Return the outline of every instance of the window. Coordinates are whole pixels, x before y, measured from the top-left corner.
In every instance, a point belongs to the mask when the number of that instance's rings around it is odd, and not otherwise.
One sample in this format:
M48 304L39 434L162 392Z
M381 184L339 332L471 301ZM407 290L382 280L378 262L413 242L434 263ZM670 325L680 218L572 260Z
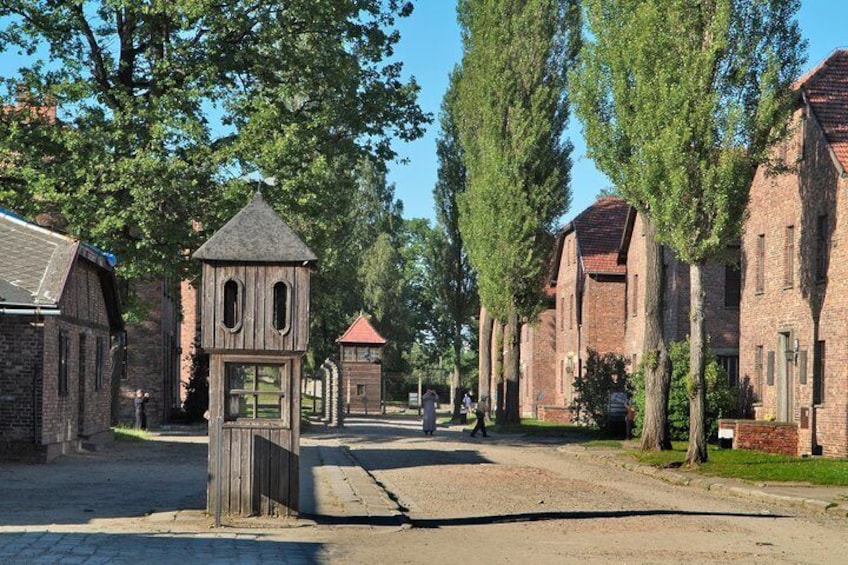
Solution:
M757 238L756 263L756 293L764 293L764 284L765 276L764 272L765 266L765 234L760 234Z
M728 384L733 388L738 387L739 379L739 359L738 355L717 355L716 361L724 370L728 378Z
M638 280L639 282L638 274L634 274L632 280L633 287L631 292L632 298L632 308L631 315L635 317L637 314L638 289Z
M97 391L102 390L104 382L104 369L105 347L105 339L102 337L97 337L96 340L95 363L95 390Z
M288 410L285 393L288 387L288 365L266 365L247 363L226 363L226 395L227 401L226 416L227 420L241 420L272 419L283 420L288 425Z
M79 334L78 349L78 381L81 397L84 393L85 383L87 373L86 366L86 334Z
M282 333L287 333L289 329L290 293L288 284L281 281L275 284L273 288L273 325L274 329Z
M739 309L741 294L741 270L737 264L725 265L725 283L724 302L725 308L732 309Z
M569 325L569 329L573 329L574 315L574 297L572 293L569 298L569 308L568 313Z
M757 345L755 352L755 397L757 401L762 401L763 381L763 357L764 347L761 345Z
M828 216L825 214L818 216L817 220L816 233L817 247L816 245L815 270L816 280L821 281L825 280L827 273L828 243Z
M785 230L784 264L784 288L790 288L793 286L794 278L794 226L787 226Z
M68 366L69 362L69 335L63 331L60 331L59 335L58 374L58 394L61 396L67 396L69 391L69 370Z
M353 346L342 346L343 354L343 361L354 361L356 357L356 348Z
M826 352L825 341L817 341L815 345L813 367L813 404L820 404L824 403L825 393L825 360Z
M561 300L560 319L560 330L564 332L565 326L566 304L566 300L564 296Z
M240 325L241 318L240 297L240 289L237 281L230 279L224 285L224 300L223 323L225 327L232 330L237 329Z
M362 384L357 384L356 387L356 395L359 396L364 396L366 392L366 385Z

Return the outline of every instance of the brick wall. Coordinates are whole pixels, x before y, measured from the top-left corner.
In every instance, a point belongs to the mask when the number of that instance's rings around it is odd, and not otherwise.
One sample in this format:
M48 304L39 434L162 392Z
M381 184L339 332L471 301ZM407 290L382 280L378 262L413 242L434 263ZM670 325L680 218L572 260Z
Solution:
M143 389L151 395L151 399L145 407L149 426L154 427L169 421L173 411L179 408L180 383L179 378L179 361L177 350L179 339L179 308L176 296L172 296L166 283L162 281L135 284L135 291L141 303L148 307L144 320L127 325L127 367L126 376L121 383L119 420L126 424L134 422L134 399L136 390Z
M567 406L573 397L573 382L579 366L579 345L577 321L578 314L577 303L579 296L578 279L582 275L577 261L575 233L573 231L564 235L562 256L557 276L555 330L556 336L556 348L555 365L556 381L553 396L544 404L548 405Z
M179 325L179 338L180 358L179 362L180 402L185 400L186 386L190 379L191 375L192 361L197 349L195 344L199 344L200 336L200 325L201 321L198 289L188 281L181 281L180 291L181 310L182 314Z
M610 353L621 353L624 336L624 326L621 322L625 309L625 294L626 284L623 276L590 275L584 278L584 286L582 312L581 345L581 358L585 360L588 356L588 349L593 349L601 354Z
M546 422L555 422L563 424L568 424L574 422L574 414L570 408L561 406L543 405L545 404L539 406L539 419Z
M78 448L82 442L99 443L111 439L110 424L109 341L110 331L104 296L96 267L84 260L78 259L71 270L59 303L62 316L37 320L32 317L0 316L0 442L4 456L45 461ZM68 335L68 388L65 394L59 393L59 333ZM97 346L102 346L103 377L101 386L96 386Z
M848 457L848 374L844 369L848 364L848 254L848 209L844 198L848 181L840 178L828 146L814 117L804 119L800 108L794 115L794 136L774 154L799 167L797 173L771 174L759 169L752 184L748 218L742 243L743 271L740 340L740 372L754 384L760 401L756 407L756 417L783 420L799 424L799 453L814 453L820 450L825 456ZM821 404L814 404L813 393L816 341L825 343L824 373L825 395ZM826 278L817 277L818 221L819 215L826 215L828 229ZM784 280L787 226L793 226L791 282ZM757 289L758 240L761 234L764 242L763 289ZM792 349L796 338L799 345L799 357L787 361L783 347L788 342ZM775 362L773 383L768 384L768 353L773 353ZM763 352L762 378L758 377L756 353L759 346Z
M521 350L520 354L522 373L520 394L521 412L524 417L536 417L536 405L545 402L557 396L556 353L556 310L550 307L542 312L538 321L534 324L523 324L522 329Z
M721 428L733 427L733 448L750 450L794 456L798 455L798 429L797 425L790 423L769 422L748 420L723 420L719 423Z

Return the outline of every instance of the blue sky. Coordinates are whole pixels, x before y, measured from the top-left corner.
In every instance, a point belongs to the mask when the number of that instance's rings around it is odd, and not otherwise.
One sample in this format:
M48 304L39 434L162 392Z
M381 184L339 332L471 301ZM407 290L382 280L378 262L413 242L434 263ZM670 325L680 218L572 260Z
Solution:
M448 75L461 58L461 42L456 17L455 0L418 0L411 16L398 22L401 38L396 50L396 57L403 62L407 76L414 76L421 87L419 102L424 110L433 114L434 122L428 128L424 137L411 143L398 143L396 147L400 157L409 160L408 164L393 163L391 167L388 180L396 185L396 197L403 201L405 217L434 218L432 192L437 176L438 163L435 150L435 141L438 134L437 118L443 94L447 87ZM804 0L798 15L802 33L808 42L806 68L811 68L827 57L834 49L848 47L848 3L840 0ZM576 118L572 119L567 135L574 145L572 176L572 206L562 220L568 221L591 204L601 189L610 185L609 180L597 170L585 154L585 147Z

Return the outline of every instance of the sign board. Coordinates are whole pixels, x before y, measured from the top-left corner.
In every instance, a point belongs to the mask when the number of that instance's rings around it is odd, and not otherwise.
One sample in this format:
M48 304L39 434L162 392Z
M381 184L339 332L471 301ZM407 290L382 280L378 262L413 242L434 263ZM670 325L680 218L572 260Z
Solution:
M408 402L408 406L411 408L418 408L419 406L419 396L417 392L410 392L409 395Z

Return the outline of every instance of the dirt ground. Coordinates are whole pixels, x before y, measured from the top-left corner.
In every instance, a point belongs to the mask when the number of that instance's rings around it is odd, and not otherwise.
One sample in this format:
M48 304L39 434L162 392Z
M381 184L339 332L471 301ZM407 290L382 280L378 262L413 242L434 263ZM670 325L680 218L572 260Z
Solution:
M70 455L45 466L0 463L0 551L4 539L22 532L65 532L145 535L145 548L167 543L164 536L201 539L226 536L241 543L242 558L259 543L265 552L254 560L234 558L233 562L270 562L359 563L621 563L845 563L848 552L848 520L796 509L771 506L689 487L673 486L606 463L574 457L574 448L553 443L528 443L522 438L492 434L489 439L471 438L459 428L440 428L433 437L425 437L414 420L351 420L343 431L306 432L302 445L346 450L379 484L402 516L393 526L367 516L348 521L342 516L307 525L247 520L237 526L215 530L205 513L206 437L199 433L166 432L141 445L119 443L100 453ZM310 548L307 558L286 560L293 543ZM171 546L158 562L180 562L186 559Z

